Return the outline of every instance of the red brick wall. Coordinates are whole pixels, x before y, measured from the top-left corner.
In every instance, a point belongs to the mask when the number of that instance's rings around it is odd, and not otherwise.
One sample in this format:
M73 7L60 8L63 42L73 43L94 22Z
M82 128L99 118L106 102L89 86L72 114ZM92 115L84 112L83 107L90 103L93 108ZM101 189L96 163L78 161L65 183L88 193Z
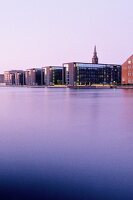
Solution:
M122 65L122 84L133 84L133 54L132 56L128 58L126 62Z

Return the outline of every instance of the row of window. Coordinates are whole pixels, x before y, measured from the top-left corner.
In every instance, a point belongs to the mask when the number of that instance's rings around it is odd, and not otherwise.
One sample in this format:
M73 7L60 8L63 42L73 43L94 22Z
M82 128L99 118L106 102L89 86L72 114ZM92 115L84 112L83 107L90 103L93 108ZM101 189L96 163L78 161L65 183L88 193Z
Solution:
M129 64L133 63L133 60L128 60L128 64Z
M129 66L124 66L123 69L125 70L129 69L133 69L133 65L127 65Z
M133 83L133 79L128 79L128 83Z
M128 65L128 69L133 69L133 65Z
M128 76L133 76L133 72L131 73L132 72L128 72Z

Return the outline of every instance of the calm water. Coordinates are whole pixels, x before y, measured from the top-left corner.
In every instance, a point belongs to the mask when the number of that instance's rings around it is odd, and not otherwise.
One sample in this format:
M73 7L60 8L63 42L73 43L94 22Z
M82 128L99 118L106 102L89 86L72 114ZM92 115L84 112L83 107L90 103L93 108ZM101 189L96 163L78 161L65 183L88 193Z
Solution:
M0 88L0 199L20 200L25 199L48 200L52 199L63 200L75 200L128 200L133 199L133 90L77 90L62 89L18 88Z

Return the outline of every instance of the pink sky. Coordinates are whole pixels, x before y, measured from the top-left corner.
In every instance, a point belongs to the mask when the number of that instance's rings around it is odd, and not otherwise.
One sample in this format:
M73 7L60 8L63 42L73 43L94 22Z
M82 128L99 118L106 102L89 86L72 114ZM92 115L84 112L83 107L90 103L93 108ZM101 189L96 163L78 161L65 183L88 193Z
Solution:
M0 72L10 69L24 69L32 67L42 67L48 65L62 65L63 62L79 61L84 62L91 62L94 45L97 45L99 60L102 63L115 63L122 64L133 52L133 28L132 24L133 14L132 7L133 9L133 1L131 0L88 0L12 0L2 0L0 7L0 26L1 24L0 33Z

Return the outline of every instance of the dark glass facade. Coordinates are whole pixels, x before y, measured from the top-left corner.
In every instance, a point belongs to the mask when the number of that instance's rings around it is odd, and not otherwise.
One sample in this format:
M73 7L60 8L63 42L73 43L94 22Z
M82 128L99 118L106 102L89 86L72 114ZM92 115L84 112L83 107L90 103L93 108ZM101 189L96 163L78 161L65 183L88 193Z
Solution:
M36 70L35 75L36 85L42 85L42 70L40 69L41 70Z
M47 66L49 67L44 67L43 70L43 84L46 85L63 85L64 83L64 69L63 67L53 66Z
M117 84L117 85L121 84L121 67L120 65L102 64L83 63L82 63L67 63L63 65L65 68L65 80L67 85L84 85L101 84Z
M34 68L30 69L29 69L25 71L25 84L31 86L35 86L42 85L42 69Z

